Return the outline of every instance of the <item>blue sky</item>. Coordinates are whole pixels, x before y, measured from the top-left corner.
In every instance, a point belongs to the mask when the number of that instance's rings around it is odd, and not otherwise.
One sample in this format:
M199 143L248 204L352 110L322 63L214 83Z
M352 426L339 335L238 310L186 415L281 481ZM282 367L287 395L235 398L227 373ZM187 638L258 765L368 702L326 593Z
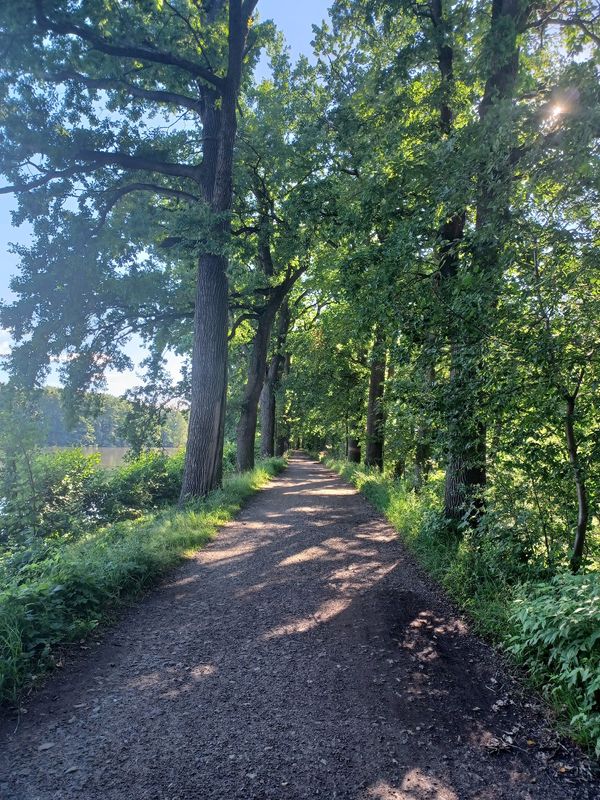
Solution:
M311 54L312 25L320 23L326 16L330 0L260 0L257 5L262 19L272 18L283 33L295 59L301 54ZM29 227L25 225L18 228L12 227L10 211L16 206L15 199L10 195L0 195L0 297L4 300L10 299L9 281L11 276L17 271L17 260L9 251L9 243L27 243L29 235ZM118 395L137 382L133 376L110 373L108 377L108 390ZM0 355L7 353L9 345L9 336L0 328ZM132 344L131 353L134 358L142 354L136 346Z

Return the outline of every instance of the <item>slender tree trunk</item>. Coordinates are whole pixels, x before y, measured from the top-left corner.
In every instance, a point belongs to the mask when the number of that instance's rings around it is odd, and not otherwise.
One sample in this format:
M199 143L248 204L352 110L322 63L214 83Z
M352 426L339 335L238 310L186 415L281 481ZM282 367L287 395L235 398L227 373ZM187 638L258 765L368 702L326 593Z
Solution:
M282 457L290 447L290 428L289 423L284 414L279 414L276 418L276 457ZM287 377L290 373L292 364L291 355L289 352L284 355L282 374Z
M353 437L348 438L348 462L355 463L359 464L361 460L361 450L358 438Z
M276 398L274 381L270 375L275 355L267 372L267 376L264 383L260 398L261 451L262 458L268 458L273 456L275 452L275 431L276 409Z
M431 447L428 436L428 432L424 426L419 425L416 432L415 463L414 487L417 492L422 488L428 477L431 469Z
M477 524L483 510L483 493L486 483L486 428L478 419L479 409L478 369L481 356L481 344L465 339L453 342L451 359L452 363L449 385L448 455L445 486L445 517L458 522L470 510L468 519L472 526Z
M421 490L428 478L432 467L432 443L433 438L432 423L422 415L417 426L415 433L415 465L413 483L413 487L417 493ZM431 359L430 362L422 367L426 384L426 392L428 399L434 390L435 374L435 365ZM429 348L432 349L433 339L429 339Z
M382 332L379 328L376 333L372 354L367 412L366 443L365 466L375 467L382 471L384 462L384 438L385 412L383 400L386 368L386 354L384 337Z
M256 331L252 344L246 383L240 409L240 416L237 428L237 465L240 472L254 468L255 460L255 443L257 423L258 404L264 380L269 344L273 322L277 309L274 304L269 304L259 317Z
M576 437L574 428L576 395L569 395L566 397L567 407L565 421L565 427L568 452L576 488L578 508L578 517L575 536L570 564L571 570L575 573L579 570L582 560L589 518L589 506L585 481L581 468Z
M519 68L519 54L518 37L525 24L531 5L527 0L493 0L491 22L486 41L488 73L479 110L481 144L485 149L478 175L478 196L476 210L477 239L473 251L473 273L481 282L480 291L485 292L483 312L479 311L478 329L469 331L459 326L453 338L449 404L450 410L449 451L445 497L445 516L451 519L459 519L471 503L470 524L476 526L483 510L483 493L486 483L486 427L478 418L481 399L479 372L482 358L483 340L481 329L490 324L487 313L492 312L496 304L501 273L500 257L503 233L508 221L513 169L510 163L510 153L514 145L511 118L513 97ZM452 266L453 254L448 265L456 272L458 265ZM476 302L481 308L481 296Z
M285 358L282 348L286 338L289 325L289 306L285 301L280 309L275 350L272 356L267 372L260 399L261 431L261 456L266 457L273 457L275 450L276 395Z

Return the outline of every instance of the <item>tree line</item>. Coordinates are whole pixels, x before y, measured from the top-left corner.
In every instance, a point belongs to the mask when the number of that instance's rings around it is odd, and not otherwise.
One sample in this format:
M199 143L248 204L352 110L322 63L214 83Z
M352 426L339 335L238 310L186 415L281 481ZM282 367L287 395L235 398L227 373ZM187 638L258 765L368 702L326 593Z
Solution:
M499 537L514 563L547 569L568 562L575 572L596 553L599 445L600 311L599 253L600 17L594 2L359 0L333 1L327 22L315 27L314 60L292 63L281 36L260 14L258 0L146 0L142 2L10 0L0 12L0 34L4 52L0 156L6 191L19 195L15 222L29 220L35 232L32 245L18 248L20 267L12 287L18 298L0 309L0 321L16 341L9 363L12 382L26 389L40 384L56 358L69 396L101 389L105 368L131 369L125 345L134 333L147 344L146 380L139 397L186 398L190 420L181 500L204 495L221 482L224 442L235 438L239 469L254 465L257 430L263 456L294 445L332 449L410 482L416 493L442 474L439 509L445 535L474 535L477 547ZM187 359L181 382L173 386L164 367L169 351ZM270 63L267 78L255 78L260 55Z
M76 416L72 413L61 389L53 387L46 387L24 397L15 397L8 386L0 387L0 409L5 429L0 445L1 450L6 451L7 439L20 437L22 445L26 429L30 429L30 443L32 447L72 447L129 448L136 450L149 446L173 448L183 447L186 441L187 425L184 415L178 410L169 408L160 410L153 407L145 408L129 400L105 394L90 395L85 405L80 404Z

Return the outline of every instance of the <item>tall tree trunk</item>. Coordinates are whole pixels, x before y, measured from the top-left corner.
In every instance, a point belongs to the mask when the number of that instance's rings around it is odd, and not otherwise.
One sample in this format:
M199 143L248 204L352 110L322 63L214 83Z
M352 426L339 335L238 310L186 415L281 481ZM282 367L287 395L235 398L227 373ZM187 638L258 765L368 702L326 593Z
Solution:
M286 279L271 291L268 302L259 316L257 328L253 341L249 364L247 380L241 406L240 419L237 430L237 463L240 472L254 467L254 448L257 424L258 404L265 377L269 342L274 321L278 310L291 289L305 268L298 268L292 273L289 269ZM267 246L268 262L271 265L270 250ZM265 251L260 259L264 261ZM269 276L272 272L265 272Z
M431 446L428 435L428 432L424 425L418 425L416 432L415 463L414 486L417 493L421 490L429 475L431 468Z
M378 327L375 336L371 361L367 414L365 466L375 467L382 471L384 462L384 438L385 412L383 400L385 379L386 361L385 340L382 330Z
M272 371L277 360L276 356L273 356L267 372L259 400L260 414L261 438L261 457L269 458L275 455L275 432L276 410L276 395L275 382L272 376Z
M433 434L431 421L422 415L417 425L415 433L415 457L413 487L418 494L428 479L432 466L432 446ZM424 376L427 399L434 393L435 374L435 363L430 359L421 367ZM433 349L433 339L429 338L429 349Z
M279 384L285 357L282 349L286 338L289 325L289 304L285 301L280 308L275 347L267 372L260 398L261 430L261 455L266 458L274 456L275 450L276 394Z
M204 495L221 484L227 378L228 286L227 275L227 257L212 251L201 255L199 261L194 326L190 419L180 502ZM219 91L202 86L203 158L200 179L204 201L215 217L213 225L216 241L225 244L229 233L229 225L225 220L232 203L233 157L237 126L236 107L241 83L242 67L250 17L258 0L229 0L228 60L226 76Z
M575 420L575 413L576 395L566 395L566 401L567 405L565 423L567 446L576 489L578 509L578 517L574 542L570 563L571 570L575 573L579 570L582 560L589 518L589 505L585 481L581 467L579 456L574 424Z
M223 257L203 255L200 260L196 307L205 313L196 313L194 332L194 357L192 363L192 388L184 482L182 498L203 496L222 481L222 465L227 363L228 284L226 274L226 261Z
M289 422L282 413L276 416L276 450L275 455L279 457L283 456L290 446L290 427ZM283 376L288 376L291 370L292 364L291 354L289 352L285 354L282 372Z

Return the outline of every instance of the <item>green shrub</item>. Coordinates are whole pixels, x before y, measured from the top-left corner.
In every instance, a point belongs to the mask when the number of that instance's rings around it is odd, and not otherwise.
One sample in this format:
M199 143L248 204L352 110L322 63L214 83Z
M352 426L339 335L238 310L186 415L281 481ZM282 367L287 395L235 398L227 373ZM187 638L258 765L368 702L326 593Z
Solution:
M62 451L37 454L22 460L14 470L10 484L6 486L0 522L4 540L30 543L37 538L69 534L76 535L82 531L91 515L102 501L104 491L99 454L85 455L81 449L70 449Z
M119 603L149 586L167 569L175 564L188 552L199 548L213 537L218 526L231 519L244 500L283 468L285 463L282 459L269 459L250 472L226 479L224 487L214 492L203 501L180 511L171 509L132 520L122 521L94 531L76 541L64 542L49 553L47 558L30 564L4 586L0 593L0 700L15 701L23 687L31 683L40 672L52 665L57 647L81 638L114 612Z
M146 452L114 469L108 470L101 468L99 454L87 455L77 448L70 448L63 451L35 454L22 461L16 476L6 488L0 520L0 543L4 543L3 549L15 553L16 557L28 561L32 558L46 557L51 538L76 538L93 527L124 519L134 518L146 512L170 505L178 500L182 480L184 451L171 456L159 451Z
M105 519L109 521L138 516L145 511L162 507L177 502L180 493L183 471L184 451L171 456L159 451L148 451L118 468L109 472L106 479L106 492L102 512Z
M230 440L226 440L224 444L223 461L223 468L224 474L234 474L237 469L237 450L235 441Z
M571 726L587 741L595 747L596 754L600 756L600 574L592 573L580 575L561 574L546 583L526 584L517 589L513 610L516 633L511 637L509 650L527 666L534 679L543 687L544 692L571 713Z

